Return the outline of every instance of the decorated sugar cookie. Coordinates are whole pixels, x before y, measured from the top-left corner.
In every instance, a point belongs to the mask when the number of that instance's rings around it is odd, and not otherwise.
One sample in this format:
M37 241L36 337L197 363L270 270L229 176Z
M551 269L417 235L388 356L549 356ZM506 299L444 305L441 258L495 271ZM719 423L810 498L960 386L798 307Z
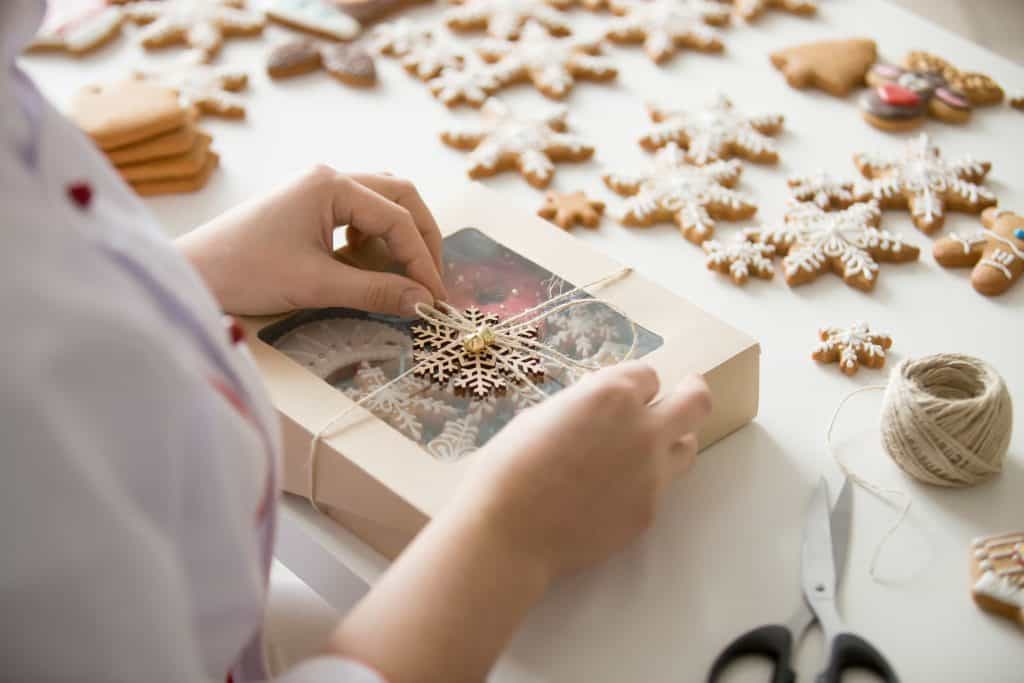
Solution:
M555 161L585 161L593 155L595 148L578 137L567 132L567 109L561 108L545 116L524 116L515 113L499 100L492 97L484 104L479 122L442 132L442 141L453 147L470 150L468 172L470 177L479 178L493 175L507 169L517 169L531 185L542 189L549 184L555 172Z
M726 243L710 240L703 242L701 246L707 255L706 264L707 268L729 276L736 285L744 285L751 276L770 280L774 274L774 263L775 247L769 244L752 242L741 236Z
M793 199L799 202L812 202L823 210L840 209L846 208L855 202L855 184L851 181L836 179L822 169L808 175L795 175L786 180Z
M533 21L543 26L551 35L560 36L572 33L564 15L542 0L450 0L454 6L445 11L444 18L448 26L454 30L463 31L485 29L492 37L505 40L513 40L519 37L521 30L526 23Z
M972 107L992 105L1001 102L1004 96L1002 89L990 77L975 73L963 73L938 56L918 51L907 54L903 67L882 63L875 64L867 74L867 83L873 87L861 97L861 107L864 118L873 126L888 131L902 131L918 127L928 115L948 123L964 123L970 118Z
M434 35L430 39L413 43L400 58L400 62L407 72L421 80L427 81L436 77L447 69L465 69L467 65L475 61L476 56L471 48L465 42L454 40L444 35Z
M825 273L832 272L842 277L847 285L863 291L871 291L876 283L880 262L902 263L917 260L919 249L902 241L899 237L879 228L882 213L875 201L854 204L840 211L826 212L814 204L807 203L794 206L786 215L782 225L746 231L746 236L750 241L771 244L782 257L783 272L787 285L798 286L812 282Z
M220 51L224 38L230 36L258 34L262 31L265 21L262 13L246 10L244 0L144 0L124 5L123 11L130 20L146 25L136 35L140 43L147 49L183 44L197 51L204 61L209 61Z
M288 78L317 70L322 68L330 75L344 84L357 87L369 87L374 85L377 79L375 64L371 55L358 44L323 44L302 38L279 45L268 55L267 70L270 76L277 79Z
M703 166L695 166L686 162L683 150L675 142L671 142L656 153L653 166L649 171L637 174L611 173L604 175L605 185L619 194L627 197L615 215L624 225L647 226L660 222L673 221L686 239L698 245L711 238L714 228L714 219L739 220L752 217L758 208L744 196L731 188L737 183L742 172L741 163L735 160L714 162Z
M479 57L470 56L461 67L446 67L436 76L427 81L428 88L435 97L447 106L453 107L463 103L479 108L495 93L511 80L511 75L503 66L484 63Z
M1024 217L1012 212L990 207L984 211L981 218L984 228L970 235L953 234L935 241L933 254L937 262L946 267L972 267L971 282L976 291L987 296L997 296L1006 292L1024 274Z
M893 157L863 153L855 155L854 161L861 173L870 181L858 188L858 199L876 199L883 208L908 209L916 226L928 235L940 230L944 223L946 210L977 213L998 203L995 195L981 184L992 166L989 162L976 160L969 156L951 162L946 160L927 134L923 134L905 144L901 153Z
M26 50L33 52L65 52L74 55L82 55L100 47L115 39L120 33L124 18L124 14L120 7L110 5L102 0L90 0L83 3L79 3L70 9L56 5L47 8L47 13L39 30Z
M272 0L266 10L267 16L274 21L298 30L335 40L348 41L357 37L361 30L359 22L327 0Z
M591 199L583 192L562 193L549 191L546 196L543 206L538 210L538 215L556 224L564 230L568 230L578 223L590 228L596 228L606 207L603 202Z
M619 16L608 24L606 37L617 43L632 44L642 43L646 53L655 63L662 64L681 49L687 49L708 52L721 52L724 47L719 35L712 27L726 25L729 20L729 12L726 6L714 0L617 0L611 7Z
M820 363L838 363L842 372L849 376L855 375L861 366L876 369L884 367L887 350L892 346L893 340L889 335L872 331L866 322L858 322L849 327L827 327L819 331L820 341L812 351L812 358Z
M772 64L783 73L789 85L795 89L816 88L837 97L844 97L855 88L864 84L867 72L877 59L877 49L874 40L861 38L822 41L795 46L776 51L770 57Z
M395 21L383 23L374 27L370 35L370 44L375 51L381 54L399 57L406 55L413 47L422 43L428 42L434 38L435 30L425 22L416 22L403 18Z
M976 538L971 545L969 563L972 598L981 609L1024 625L1024 533L1013 532L999 535Z
M736 15L747 21L755 20L769 9L779 9L792 14L806 16L813 15L817 10L817 0L732 0Z
M245 72L233 69L212 67L202 63L196 57L187 57L162 68L136 71L135 78L174 90L178 95L181 105L186 108L194 107L201 113L227 118L244 118L246 111L244 99L234 94L247 88L248 77Z
M770 136L777 134L783 126L783 116L773 114L748 116L736 111L731 101L720 94L702 109L694 112L666 109L655 106L649 107L649 114L655 125L639 139L640 145L651 152L669 142L674 142L686 149L687 161L700 165L736 156L756 162L773 163L779 159Z
M541 25L530 20L517 41L490 40L483 42L480 48L481 55L508 74L508 82L529 81L545 96L557 99L563 98L573 86L575 79L583 79L595 81L607 81L615 78L618 72L611 60L600 55L601 40L584 40L573 37L552 38Z

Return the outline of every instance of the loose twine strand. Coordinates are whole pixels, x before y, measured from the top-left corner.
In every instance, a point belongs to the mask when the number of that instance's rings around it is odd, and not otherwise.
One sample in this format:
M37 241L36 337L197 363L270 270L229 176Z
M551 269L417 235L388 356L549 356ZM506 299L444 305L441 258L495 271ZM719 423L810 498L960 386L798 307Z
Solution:
M906 359L894 368L887 385L873 385L859 388L844 396L834 411L826 433L827 448L845 476L890 505L898 498L903 500L896 519L876 545L869 569L872 580L881 583L876 566L885 546L907 517L912 501L907 491L883 487L854 473L833 448L832 434L842 408L853 396L870 391L885 391L880 420L883 449L905 473L922 482L938 486L962 488L978 484L1001 472L1012 433L1012 403L1004 380L992 366L982 360L961 354L936 354L917 359Z
M553 365L574 374L599 370L603 365L599 363L574 359L537 340L518 336L525 330L562 311L580 306L600 304L616 312L629 322L631 333L630 346L619 362L632 359L638 344L637 324L614 304L594 298L566 300L586 290L606 287L623 279L633 272L633 268L625 267L618 271L562 293L508 318L489 328L494 337L490 344L501 349L533 354ZM322 512L316 500L318 460L321 442L335 425L352 412L420 370L429 361L421 361L374 390L356 400L337 414L313 435L307 460L309 501L314 510ZM415 310L421 320L465 334L473 334L479 331L477 325L466 317L457 309L444 302L437 302L437 307L418 303ZM549 395L536 384L514 364L508 363L498 354L492 354L494 361L542 399Z

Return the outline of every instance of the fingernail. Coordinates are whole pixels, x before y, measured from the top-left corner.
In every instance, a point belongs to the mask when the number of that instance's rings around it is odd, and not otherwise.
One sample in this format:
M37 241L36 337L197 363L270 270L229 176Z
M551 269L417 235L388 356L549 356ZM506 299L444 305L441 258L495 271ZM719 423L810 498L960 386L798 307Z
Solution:
M416 288L411 288L404 291L400 299L400 312L403 317L417 317L416 305L420 304L428 305L433 302L432 298L426 291Z

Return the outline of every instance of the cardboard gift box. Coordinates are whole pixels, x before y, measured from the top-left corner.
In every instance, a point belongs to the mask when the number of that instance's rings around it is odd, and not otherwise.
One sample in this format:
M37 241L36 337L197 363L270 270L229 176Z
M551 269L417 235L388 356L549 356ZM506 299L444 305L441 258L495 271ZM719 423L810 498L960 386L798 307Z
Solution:
M437 433L446 419L456 426L468 424L462 414L492 415L495 403L476 403L473 398L448 401L433 398L417 401L425 420L398 425L391 415L372 412L368 404L355 407L337 425L322 436L311 473L310 445L315 434L353 405L360 395L355 388L340 390L343 385L327 351L304 356L284 350L282 329L297 329L295 325L330 325L338 336L372 327L379 346L353 349L343 357L347 363L361 362L355 380L377 377L375 387L390 378L374 368L373 362L397 358L405 334L377 322L361 322L359 317L333 317L307 311L296 315L248 318L242 321L249 334L251 349L281 419L284 444L283 485L286 491L309 497L314 480L317 507L386 556L394 557L451 497L478 454L450 458L451 450L433 447L447 441ZM755 340L634 272L590 294L628 316L643 336L638 348L668 387L694 372L704 376L713 393L714 411L698 436L704 449L754 419L758 409L759 346ZM446 204L432 208L446 238L446 283L451 291L464 277L451 272L450 252L468 243L471 252L502 253L509 270L497 273L486 261L478 269L463 269L490 279L490 284L465 295L471 299L457 304L495 303L494 288L506 287L495 310L512 315L535 301L515 299L522 294L505 282L517 268L554 276L543 281L549 288L551 279L581 286L621 270L623 266L524 209L509 205L496 192L474 183ZM550 340L569 340L570 326ZM482 426L483 418L472 423L474 439Z

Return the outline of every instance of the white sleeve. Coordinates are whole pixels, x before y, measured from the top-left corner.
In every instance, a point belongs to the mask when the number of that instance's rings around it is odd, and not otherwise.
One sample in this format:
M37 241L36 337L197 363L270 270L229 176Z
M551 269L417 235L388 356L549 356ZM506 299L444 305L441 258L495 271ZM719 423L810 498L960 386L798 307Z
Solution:
M336 658L326 656L308 660L291 669L284 676L274 679L275 683L387 683L380 675L360 664Z

